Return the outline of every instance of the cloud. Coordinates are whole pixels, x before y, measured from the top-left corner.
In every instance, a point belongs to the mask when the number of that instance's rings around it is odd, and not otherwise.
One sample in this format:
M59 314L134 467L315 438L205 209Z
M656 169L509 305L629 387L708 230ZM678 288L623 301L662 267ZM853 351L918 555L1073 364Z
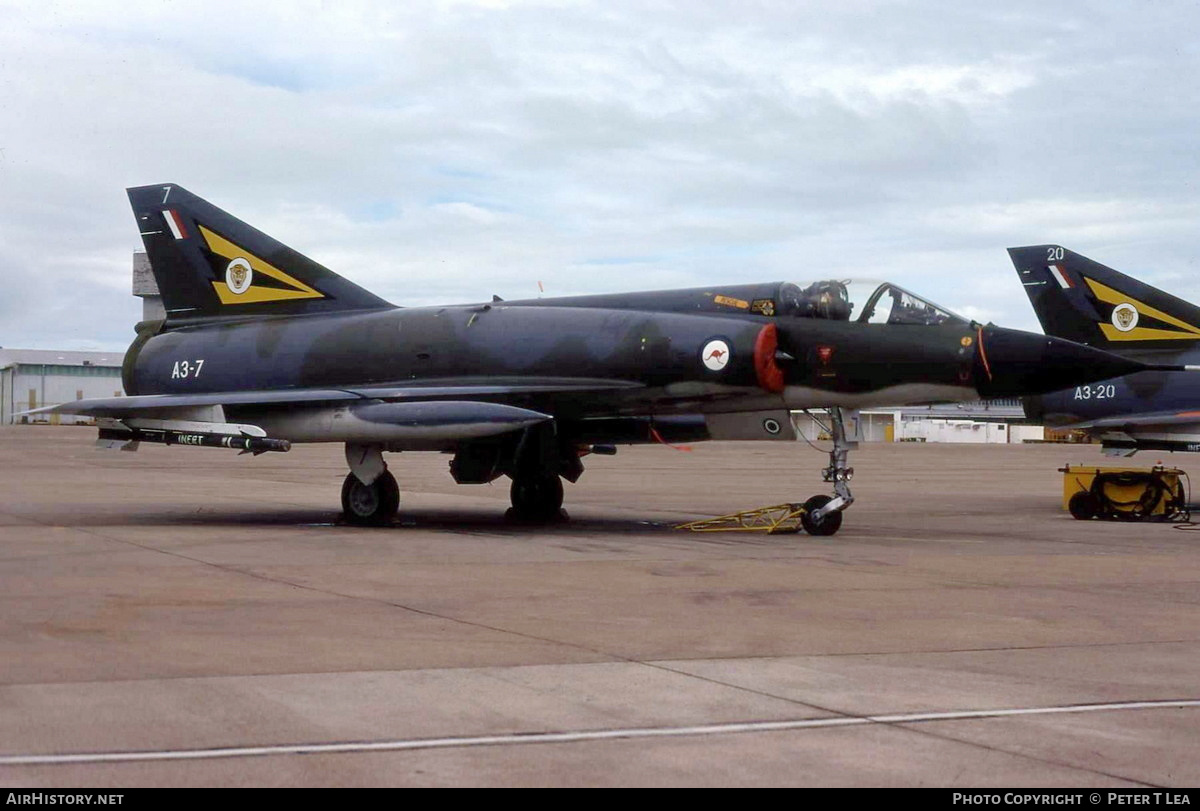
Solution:
M0 7L0 299L0 344L68 348L86 344L122 349L141 308L128 294L129 256L139 245L122 189L153 182L177 182L398 304L532 296L540 280L551 295L773 279L889 277L950 307L1029 329L1037 326L1003 249L1011 245L1058 242L1120 269L1145 270L1199 301L1194 240L1197 112L1189 101L1200 55L1188 34L1200 19L1195 6L1171 2L1123 6L1013 2L990 8L960 3L762 2L736 4L599 2L263 3L8 4Z

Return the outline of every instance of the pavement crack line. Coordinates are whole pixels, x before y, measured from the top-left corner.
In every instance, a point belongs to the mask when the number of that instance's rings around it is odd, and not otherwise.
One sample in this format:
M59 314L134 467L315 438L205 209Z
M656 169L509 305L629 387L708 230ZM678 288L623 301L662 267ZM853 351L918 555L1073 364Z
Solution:
M987 711L979 711L974 714L961 712L931 713L885 716L866 716L770 693L676 669L657 662L642 662L644 666L655 668L749 693L775 698L802 706L813 707L836 716L832 721L838 720L880 724L911 733L959 744L989 752L1000 753L1026 760L1090 773L1145 786L1153 785L1135 779L1087 767L1050 757L1035 755L992 744L981 743L940 731L919 727L921 723L940 720L969 720L973 718L985 718L1073 711L1061 708L1045 708ZM1159 702L1123 702L1119 704L1087 705L1063 705L1075 708L1074 712L1093 711L1097 708L1120 709L1144 708ZM836 724L836 726L846 726L855 724Z
M910 725L933 720L960 720L949 716L960 716L964 719L1069 711L1062 708L955 713L878 716L867 716L803 701L798 699L675 669L657 662L638 659L584 645L437 613L380 598L342 593L267 575L233 566L219 564L199 558L107 535L75 526L75 530L110 541L182 559L205 566L263 581L336 597L385 605L423 616L472 627L583 651L611 660L646 667L807 708L829 713L836 717L829 719L810 719L788 722L753 722L749 724L715 725L666 729L714 730L728 732L750 731L766 724L762 731L775 731L770 725L781 723L787 725L778 729L797 729L830 726L857 726L867 724L887 725L910 732L929 735L987 751L998 752L1025 759L1079 770L1143 785L1141 781L1072 764L915 728ZM658 727L628 730L569 733L520 733L510 736L512 743L545 742L565 742L603 738L660 737L667 733L657 732ZM388 744L395 744L394 749L439 748L431 744L400 741L368 744L316 744L287 748L280 754L308 754L317 751L339 751L326 749L310 750L304 747L368 746L373 748L344 750L352 751L387 751ZM240 754L207 756L243 756L274 753L252 751L263 747L236 747L228 749L200 750L176 750L191 752L236 752ZM1126 702L1119 705L1070 705L1074 707L1118 709L1145 708L1158 705L1162 702ZM475 743L441 744L454 746L483 745L497 735L474 738L423 739L421 740L470 741ZM1176 703L1169 706L1200 706L1200 700ZM130 753L114 753L113 759L130 759ZM668 732L673 735L692 734L713 734L709 732ZM567 735L566 739L548 740L545 735ZM0 757L0 766L17 764ZM158 757L141 759L179 759ZM1076 708L1074 712L1091 711ZM46 757L75 757L67 755Z
M739 722L718 724L660 727L634 727L588 730L537 732L364 741L318 742L231 747L70 753L0 756L0 767L189 760L266 756L388 752L435 749L585 742L763 733L879 725L917 725L941 722L1131 710L1162 710L1200 707L1200 699L1175 700L1051 706L1024 708L873 715L849 717ZM1149 784L1117 775L1105 775L1143 785ZM1093 771L1073 764L1060 764L1074 769Z

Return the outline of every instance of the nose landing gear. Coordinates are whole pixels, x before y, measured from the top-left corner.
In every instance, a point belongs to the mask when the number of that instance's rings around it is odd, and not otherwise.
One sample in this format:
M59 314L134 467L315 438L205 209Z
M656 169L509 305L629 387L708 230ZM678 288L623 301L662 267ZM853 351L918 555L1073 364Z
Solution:
M858 448L859 424L859 411L835 407L830 409L830 434L834 445L829 454L829 463L822 473L822 480L833 483L834 495L815 495L804 503L805 512L801 520L804 529L811 535L834 535L842 524L842 512L855 501L848 484L855 470L847 464L849 451ZM851 429L847 434L847 423Z
M835 534L842 524L843 512L854 500L848 485L854 471L847 463L849 451L858 448L859 426L857 411L835 408L830 410L831 424L828 429L834 444L829 454L830 462L823 472L823 480L833 483L834 495L815 495L803 503L788 503L677 525L676 528L699 532L742 531L759 531L771 534L799 532L801 527L810 534L816 536L827 536Z

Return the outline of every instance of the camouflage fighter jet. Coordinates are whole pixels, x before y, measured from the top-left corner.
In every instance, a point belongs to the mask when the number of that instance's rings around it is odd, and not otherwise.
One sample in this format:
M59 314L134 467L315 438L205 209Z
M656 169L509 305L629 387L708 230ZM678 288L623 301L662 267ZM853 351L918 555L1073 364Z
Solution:
M861 288L839 281L721 285L691 289L411 308L396 307L172 183L127 190L166 310L166 320L141 323L122 364L126 397L68 403L48 410L96 417L104 445L136 449L138 442L227 447L249 452L284 451L297 442L343 442L349 469L342 488L343 516L352 524L388 524L398 510L399 489L384 460L385 451L437 451L451 454L450 473L459 484L479 484L510 476L512 513L521 519L546 520L560 516L564 480L578 481L588 453L614 453L616 445L718 439L796 439L791 410L827 408L833 445L824 476L834 492L807 500L803 526L814 535L835 533L850 502L848 454L854 444L855 409L1031 394L1109 378L1144 368L1143 364L1061 339L974 323L886 282Z

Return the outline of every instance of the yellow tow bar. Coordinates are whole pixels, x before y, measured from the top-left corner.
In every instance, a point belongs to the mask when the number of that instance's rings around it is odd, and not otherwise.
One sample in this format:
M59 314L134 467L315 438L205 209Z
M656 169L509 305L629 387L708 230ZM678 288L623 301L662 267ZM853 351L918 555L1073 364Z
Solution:
M801 521L806 512L804 503L786 503L676 525L676 529L697 532L712 532L747 531L764 532L770 534L797 533L801 531Z

